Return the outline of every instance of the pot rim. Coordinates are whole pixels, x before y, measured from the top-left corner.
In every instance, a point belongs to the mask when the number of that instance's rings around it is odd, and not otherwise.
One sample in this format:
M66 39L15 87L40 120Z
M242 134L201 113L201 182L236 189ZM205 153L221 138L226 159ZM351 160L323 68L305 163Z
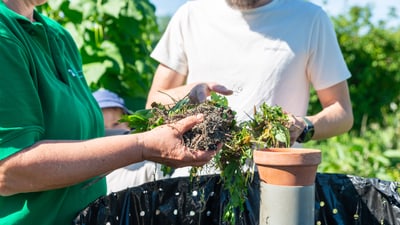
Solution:
M321 163L321 150L308 148L267 148L265 149L258 149L254 151L253 155L253 159L255 163L260 165L281 166L310 166L317 165Z

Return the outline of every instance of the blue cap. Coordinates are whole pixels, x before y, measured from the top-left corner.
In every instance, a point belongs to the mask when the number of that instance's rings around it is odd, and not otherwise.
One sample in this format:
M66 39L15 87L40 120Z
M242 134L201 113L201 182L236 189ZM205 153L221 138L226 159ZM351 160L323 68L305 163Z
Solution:
M110 108L115 107L123 109L124 113L128 114L132 114L132 113L125 105L125 104L124 100L115 93L108 90L102 89L94 92L93 91L93 95L96 100L101 108Z

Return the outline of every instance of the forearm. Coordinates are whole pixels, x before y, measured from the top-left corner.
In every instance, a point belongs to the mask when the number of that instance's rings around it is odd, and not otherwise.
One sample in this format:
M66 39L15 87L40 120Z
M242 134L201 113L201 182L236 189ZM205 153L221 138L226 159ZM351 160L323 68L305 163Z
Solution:
M194 126L204 120L203 115L199 115L189 116L173 123L159 126L149 131L141 133L127 135L111 136L84 141L42 141L7 158L0 161L0 196L12 195L18 193L42 191L69 186L124 166L144 160L148 160L167 165L175 168L187 166L201 166L208 162L215 155L215 151L196 151L185 146L182 140L182 134L189 130Z
M154 102L159 103L163 105L172 105L186 96L191 93L191 100L195 99L201 101L205 99L210 93L212 91L225 95L229 95L233 93L232 91L221 85L213 82L197 82L186 84L186 75L180 74L164 65L160 64L157 69L148 95L146 104L146 108L151 108L151 104ZM195 92L190 92L195 88Z
M177 72L162 64L159 64L153 79L151 88L148 95L146 104L146 108L151 108L151 104L154 102L159 103L166 105L172 104L176 101L181 99L189 93L191 89L195 86L195 84L185 85L186 81L186 76Z
M319 140L328 138L339 135L346 132L350 130L353 124L353 116L352 112L351 107L346 107L342 105L338 102L337 102L323 109L322 111L315 115L306 117L314 124L315 130L314 135L312 139L315 140Z
M141 135L121 135L82 141L42 141L6 159L0 161L0 195L10 195L18 193L41 191L69 186L118 168L128 165L132 163L142 161L142 147L139 139Z
M163 105L173 105L175 102L180 100L186 96L197 83L193 83L185 85L169 89L164 89L160 88L152 87L149 93L146 104L146 108L151 108L151 104L154 102L159 103Z

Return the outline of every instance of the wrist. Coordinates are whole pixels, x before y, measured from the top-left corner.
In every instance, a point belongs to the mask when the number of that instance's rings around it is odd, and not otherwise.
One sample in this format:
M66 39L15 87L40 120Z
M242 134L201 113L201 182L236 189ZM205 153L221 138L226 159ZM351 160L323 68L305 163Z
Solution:
M302 132L299 136L296 141L299 143L305 143L311 140L314 135L315 130L314 127L313 123L308 119L306 117L302 117L304 125L305 125L303 130Z
M146 158L144 151L145 153L145 148L143 139L142 135L144 134L135 134L136 138L136 148L138 149L140 158L139 161L143 161L147 159Z

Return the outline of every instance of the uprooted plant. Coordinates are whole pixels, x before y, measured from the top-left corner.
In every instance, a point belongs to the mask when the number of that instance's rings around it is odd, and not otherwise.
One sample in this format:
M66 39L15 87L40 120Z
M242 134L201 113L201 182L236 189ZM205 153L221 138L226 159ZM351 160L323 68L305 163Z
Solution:
M229 108L226 97L212 93L210 99L202 103L196 104L192 104L188 97L183 98L170 107L165 106L154 102L151 109L141 110L137 111L132 115L125 116L122 121L128 123L135 133L150 130L158 126L176 121L190 115L201 113L205 115L204 121L194 127L183 135L184 139L185 145L191 148L209 151L210 150L215 150L219 144L223 144L222 148L214 158L207 166L211 166L219 171L224 188L229 193L229 199L225 207L223 220L230 224L235 224L235 220L239 215L235 215L236 209L241 213L244 209L244 205L247 195L247 188L252 180L254 172L254 165L252 164L253 150L258 149L274 147L288 147L290 141L290 137L288 127L288 117L279 106L269 106L264 103L258 109L254 108L254 116L249 116L249 120L239 123L235 119L235 112ZM201 167L193 167L191 170L191 180L197 175L199 170L204 169ZM163 173L169 173L172 169L163 165Z

